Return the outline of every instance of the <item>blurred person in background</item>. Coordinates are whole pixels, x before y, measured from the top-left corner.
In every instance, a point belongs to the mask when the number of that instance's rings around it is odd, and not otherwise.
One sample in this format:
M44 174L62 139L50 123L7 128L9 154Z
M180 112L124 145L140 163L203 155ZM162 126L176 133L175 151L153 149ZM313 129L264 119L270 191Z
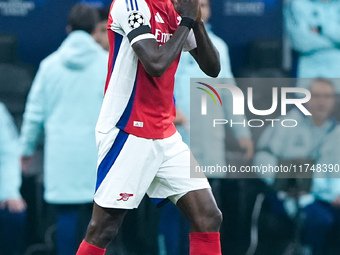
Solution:
M15 255L22 251L25 240L26 205L20 194L21 178L18 135L15 125L11 116L4 104L0 103L0 254L9 255Z
M97 9L83 4L76 4L69 14L67 30L69 34L58 49L42 61L31 88L26 105L20 139L21 143L21 164L24 171L29 167L40 132L44 131L45 135L44 150L44 200L57 211L56 228L57 250L59 255L74 255L85 233L92 211L92 203L95 184L97 157L97 152L94 131L102 102L107 66L108 54L94 39L91 35L99 21L99 15Z
M174 94L176 102L177 117L176 121L178 130L181 134L184 142L190 145L189 125L190 123L190 78L209 78L200 69L198 65L193 58L188 52L183 52L179 64L178 70L175 77L176 80ZM210 4L209 0L200 0L201 11L203 20L208 34L217 50L219 51L221 62L221 71L218 78L227 78L225 83L232 84L236 84L231 70L228 47L226 43L220 38L214 34L208 21L209 21L211 14ZM197 159L204 165L220 162L222 166L225 165L225 143L224 145L225 136L224 127L217 132L220 136L218 138L214 137L206 137L207 141L213 139L220 142L216 143L221 146L212 150L210 149L204 152L198 154L201 156ZM250 129L248 127L244 128L232 128L233 133L237 139L240 146L244 151L247 159L251 159L253 155L253 143L251 137ZM228 102L231 98L231 94L227 94L225 88L217 91L221 97L224 106L222 110L227 118L232 116L232 107ZM198 151L202 150L202 146L190 147L194 155L198 155L194 151ZM240 118L234 118L241 121L245 118ZM192 136L197 135L191 133Z
M312 116L305 116L299 109L293 109L286 115L285 119L295 119L299 124L293 128L280 126L274 127L268 126L261 135L257 145L257 149L254 159L254 165L268 165L275 166L292 164L297 166L307 164L316 166L316 164L340 164L339 157L340 153L338 144L340 137L340 129L338 123L330 117L334 107L334 89L331 81L325 79L317 78L310 83L311 99L306 105ZM312 250L312 255L326 254L331 245L332 230L340 227L340 212L339 208L340 192L340 178L319 178L309 169L304 175L299 178L293 176L287 180L287 174L280 177L273 173L264 180L273 188L274 193L270 192L266 199L272 212L280 219L288 224L298 216L297 223L302 225L300 232L302 243L308 245L304 248Z
M175 86L174 93L176 108L176 117L175 121L176 127L181 135L184 142L190 146L190 148L200 165L205 165L205 166L218 164L222 166L227 165L226 158L226 148L225 141L226 135L224 126L220 125L216 128L217 132L206 132L197 134L190 130L190 78L209 78L201 69L189 52L182 52L175 78ZM160 223L160 240L164 242L164 246L168 255L184 254L188 248L180 233L189 231L189 226L186 227L185 221L178 210L170 202L162 208L162 213ZM219 53L221 65L221 70L218 77L226 78L226 84L236 84L231 70L228 48L227 44L223 40L213 33L211 26L208 22L211 15L210 0L200 0L201 13L201 17L204 22L208 35ZM254 149L249 127L241 128L233 126L232 130L248 160L252 158ZM217 90L223 101L223 108L219 108L227 119L232 117L231 96L226 93L226 90ZM212 181L212 178L225 178L225 173L217 173L207 175L211 184L218 203L223 202L217 199L221 196L219 188L221 179ZM201 138L206 135L203 139L190 144L190 133L192 137L197 136ZM244 118L235 117L234 119L242 122ZM195 100L200 104L201 100ZM197 105L198 109L201 106ZM171 224L168 223L171 219Z
M284 11L284 17L287 34L290 39L293 49L297 51L299 55L298 59L297 74L297 78L314 78L318 77L331 78L340 78L340 15L340 0L290 0L285 4ZM308 88L309 84L305 79L300 79L297 85L301 87ZM334 87L336 94L340 94L340 82L337 81Z
M99 22L92 33L93 38L96 40L97 44L98 43L107 51L109 51L109 43L107 29L108 19L109 13L109 9L107 8L100 8L98 9L100 20Z

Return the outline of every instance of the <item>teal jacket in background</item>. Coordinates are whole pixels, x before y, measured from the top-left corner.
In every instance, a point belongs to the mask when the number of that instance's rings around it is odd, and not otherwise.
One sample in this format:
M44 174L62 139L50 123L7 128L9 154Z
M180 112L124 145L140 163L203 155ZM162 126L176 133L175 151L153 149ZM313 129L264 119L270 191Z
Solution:
M44 197L47 202L59 204L82 203L90 203L93 198L96 175L97 153L95 141L95 127L102 102L106 76L108 55L94 39L87 33L83 31L74 31L67 37L56 51L42 61L28 96L20 138L22 148L21 155L28 156L33 155L39 134L44 130L45 134L44 157Z
M340 126L337 126L332 133L332 134L327 137L325 141L326 146L324 146L320 152L322 157L319 159L318 163L323 164L329 165L329 167L333 167L339 171L340 164L340 156L339 158L340 152ZM314 178L313 192L317 198L331 203L338 197L340 196L340 178L331 178ZM333 175L328 172L325 177L330 176L330 177ZM339 177L339 172L336 174L336 177Z
M226 165L225 131L225 126L221 125L215 128L213 133L210 127L202 127L202 130L207 130L207 132L201 132L198 134L191 133L193 143L190 143L190 123L195 125L195 120L190 120L190 105L196 109L200 109L200 99L191 101L190 96L195 98L202 93L193 86L194 91L190 91L190 78L209 78L199 67L197 63L189 52L183 52L181 56L175 78L175 85L174 94L176 106L187 118L188 122L186 127L181 126L177 126L177 129L182 136L183 141L189 145L200 165L214 165L218 164L222 166ZM218 78L227 78L223 81L227 84L236 84L231 70L228 47L225 42L211 31L209 24L207 24L206 29L211 40L214 45L219 52L220 56L221 68ZM246 117L232 116L232 103L231 94L225 89L216 90L221 98L223 103L223 107L220 106L209 112L210 121L203 122L198 125L211 125L213 119L217 116L222 116L227 119L233 118L236 121L242 121ZM250 130L247 125L245 128L233 127L232 131L237 138L251 136ZM208 108L213 109L214 103L209 96L207 102ZM225 173L215 173L212 177L220 177L225 176ZM214 85L212 77L208 85ZM195 137L199 137L200 141L196 143ZM195 95L198 91L199 95Z
M269 125L261 135L258 141L253 164L258 166L271 164L273 166L278 165L279 158L291 160L301 158L310 158L314 159L316 164L340 164L340 150L339 146L340 138L340 127L334 120L330 119L321 126L317 127L313 124L311 118L304 116L298 109L292 109L285 117L285 119L294 119L298 122L297 126L290 128L279 126L273 128ZM313 178L312 185L312 194L316 197L329 202L333 201L336 197L340 195L340 178ZM265 180L270 184L274 182L275 173L264 176L269 178Z
M17 131L12 118L10 114L6 108L4 104L0 103L0 202L5 200L12 199L16 199L21 198L20 192L21 180L21 170L19 162L19 147L18 136Z
M297 73L297 78L313 78L317 77L330 78L340 78L340 2L339 0L331 0L327 3L320 0L291 0L284 6L284 15L286 28L288 36L294 49L299 52L298 68ZM303 87L308 89L309 83L302 80L298 82L298 86ZM340 95L340 83L335 85L336 92ZM314 33L310 27L319 29L320 33Z

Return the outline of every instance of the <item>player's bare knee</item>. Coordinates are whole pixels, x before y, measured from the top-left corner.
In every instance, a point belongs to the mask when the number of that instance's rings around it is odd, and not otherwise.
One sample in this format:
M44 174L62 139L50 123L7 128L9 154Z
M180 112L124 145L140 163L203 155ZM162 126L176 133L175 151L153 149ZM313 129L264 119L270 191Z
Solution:
M192 222L194 230L200 232L218 232L222 222L222 215L221 211L217 208L213 208L205 211L194 217Z
M208 221L210 224L209 228L210 227L216 231L218 231L221 225L223 218L221 211L217 208L215 208L213 212L212 212L210 217Z
M222 223L223 219L223 215L221 211L219 211L221 210L217 208L215 218L215 224L218 228L219 229Z

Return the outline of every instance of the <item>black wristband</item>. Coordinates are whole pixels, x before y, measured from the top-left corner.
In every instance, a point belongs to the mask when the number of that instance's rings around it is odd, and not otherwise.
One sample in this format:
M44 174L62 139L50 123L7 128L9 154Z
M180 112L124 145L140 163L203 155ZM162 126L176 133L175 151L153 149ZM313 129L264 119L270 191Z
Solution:
M182 17L182 19L179 25L180 26L185 26L189 28L189 30L193 28L194 27L196 22L194 22L196 21L192 19L187 17Z

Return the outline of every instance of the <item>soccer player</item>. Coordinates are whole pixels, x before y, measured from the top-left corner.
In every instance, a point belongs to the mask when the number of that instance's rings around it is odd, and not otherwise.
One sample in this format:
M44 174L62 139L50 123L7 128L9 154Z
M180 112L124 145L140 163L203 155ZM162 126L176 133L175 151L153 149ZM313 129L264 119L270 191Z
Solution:
M190 51L202 70L209 76L216 77L220 70L219 55L209 39L201 19L199 4L197 0L178 0L172 4L169 0L115 0L111 6L108 25L110 46L109 66L104 99L96 130L99 154L93 214L85 238L76 255L103 255L107 245L116 235L126 213L130 209L137 208L146 192L150 197L159 199L168 198L181 210L191 224L190 255L220 255L221 251L218 231L222 220L222 215L217 206L206 178L190 178L190 150L182 140L173 123L175 116L175 106L173 96L174 76L182 49Z

